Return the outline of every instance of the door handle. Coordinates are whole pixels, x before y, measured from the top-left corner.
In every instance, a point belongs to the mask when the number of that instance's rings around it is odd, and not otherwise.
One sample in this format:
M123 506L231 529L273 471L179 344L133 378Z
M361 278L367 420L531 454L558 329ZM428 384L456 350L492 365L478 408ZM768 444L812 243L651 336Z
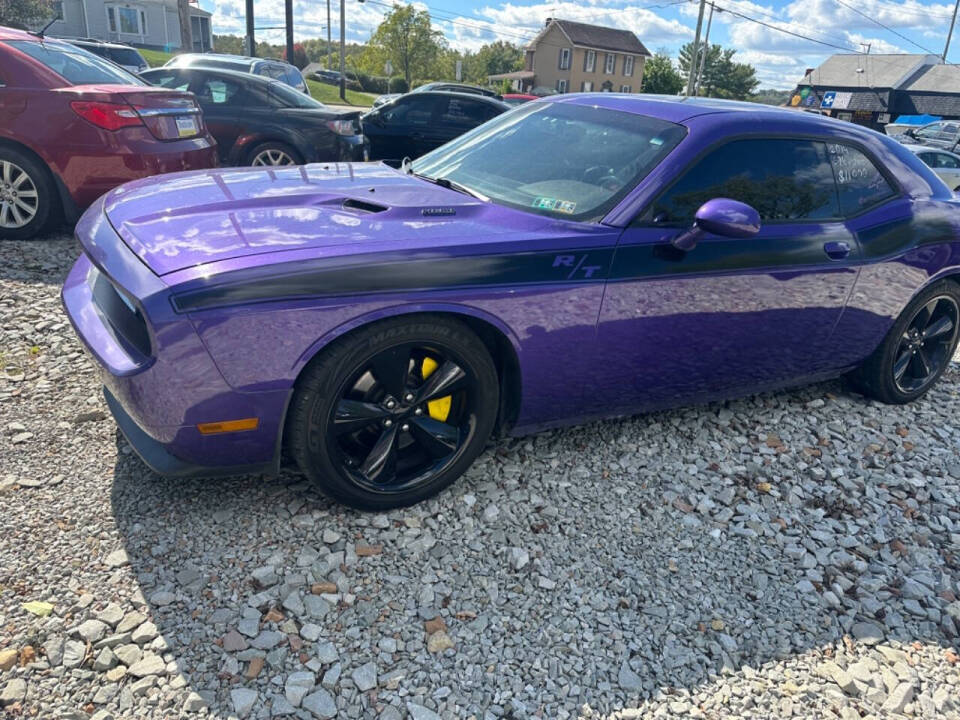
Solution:
M423 138L423 134L420 132L415 132L411 133L410 137L415 140L419 140Z
M834 260L841 260L847 257L850 252L850 246L847 242L841 241L831 241L824 244L824 250L828 257Z

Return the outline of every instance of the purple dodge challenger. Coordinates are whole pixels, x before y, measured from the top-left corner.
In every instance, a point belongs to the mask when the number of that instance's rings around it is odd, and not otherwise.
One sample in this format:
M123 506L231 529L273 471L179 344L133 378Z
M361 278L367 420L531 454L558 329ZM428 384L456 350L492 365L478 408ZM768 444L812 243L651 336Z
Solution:
M278 471L284 450L329 495L356 508L379 509L408 505L437 492L464 472L494 432L526 433L551 426L805 383L849 373L861 391L884 402L905 403L925 393L944 371L957 345L960 298L960 202L915 155L892 139L847 123L759 105L635 95L578 94L533 101L499 117L398 170L376 163L186 172L132 182L109 193L88 210L75 230L84 251L66 280L62 298L73 325L100 369L108 404L128 441L150 467L166 476Z

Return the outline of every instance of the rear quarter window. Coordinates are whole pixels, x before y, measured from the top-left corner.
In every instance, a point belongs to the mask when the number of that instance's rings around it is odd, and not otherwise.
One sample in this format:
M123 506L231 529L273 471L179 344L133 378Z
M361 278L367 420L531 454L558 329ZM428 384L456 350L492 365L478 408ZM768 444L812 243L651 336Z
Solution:
M895 195L895 191L872 160L858 149L842 144L827 143L827 150L836 180L841 214L845 216L854 215Z

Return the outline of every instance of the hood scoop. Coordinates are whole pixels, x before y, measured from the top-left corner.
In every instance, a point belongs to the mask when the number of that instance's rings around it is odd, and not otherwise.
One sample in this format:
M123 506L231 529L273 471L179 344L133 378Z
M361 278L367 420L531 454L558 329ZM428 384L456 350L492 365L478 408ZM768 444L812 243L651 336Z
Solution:
M341 208L345 210L352 210L370 214L383 212L389 209L385 206L353 198L347 198L342 203Z

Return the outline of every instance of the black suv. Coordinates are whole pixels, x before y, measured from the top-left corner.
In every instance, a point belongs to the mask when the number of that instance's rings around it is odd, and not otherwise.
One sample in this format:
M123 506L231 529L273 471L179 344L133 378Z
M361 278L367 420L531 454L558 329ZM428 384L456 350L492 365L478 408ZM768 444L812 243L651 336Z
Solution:
M122 67L132 73L136 74L149 69L149 65L136 48L125 44L106 42L90 38L66 38L65 41L73 45L105 58Z

